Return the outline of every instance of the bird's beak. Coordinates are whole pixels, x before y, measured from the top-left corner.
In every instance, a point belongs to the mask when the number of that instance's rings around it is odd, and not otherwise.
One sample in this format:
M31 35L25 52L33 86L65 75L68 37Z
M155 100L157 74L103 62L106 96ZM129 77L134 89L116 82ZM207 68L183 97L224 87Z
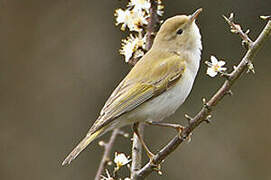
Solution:
M198 9L191 15L190 16L190 21L193 22L197 19L198 15L200 14L203 9L201 8L199 9Z

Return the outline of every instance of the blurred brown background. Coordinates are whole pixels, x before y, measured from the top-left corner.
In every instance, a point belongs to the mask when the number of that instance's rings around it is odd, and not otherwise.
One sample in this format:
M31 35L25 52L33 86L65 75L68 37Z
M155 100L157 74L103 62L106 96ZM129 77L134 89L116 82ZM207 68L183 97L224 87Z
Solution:
M90 126L94 121L107 98L115 87L130 69L118 52L120 45L120 39L126 36L114 24L113 11L119 7L124 7L127 1L60 0L51 1L25 0L0 0L0 180L27 180L31 179L48 180L67 180L78 179L82 180L93 179L102 155L103 149L97 145L97 140L68 167L61 167L61 163L64 158L85 134ZM241 78L237 85L233 88L234 96L225 98L221 104L215 109L212 125L204 124L194 132L191 143L182 146L163 163L163 177L153 173L148 179L165 179L238 180L242 179L251 180L257 179L266 180L271 179L270 165L271 157L270 111L271 71L271 54L269 41L257 56L255 61L256 75L249 74ZM230 33L229 28L222 18L222 14L228 15L231 11L236 13L236 20L245 29L249 28L251 38L255 39L266 23L259 19L259 15L270 15L271 0L229 0L225 1L205 0L183 0L181 1L164 1L165 7L165 14L163 19L177 14L190 13L200 7L205 8L198 21L203 38L204 45L201 70L197 78L192 92L186 103L171 117L166 121L182 123L186 123L183 117L184 113L193 115L201 108L201 97L210 97L221 84L223 80L219 78L210 78L205 74L206 68L203 62L213 55L226 60L228 69L238 62L246 51L241 47L239 37ZM145 138L152 150L160 148L175 134L173 130L147 127ZM119 137L113 150L130 154L130 140ZM127 168L122 168L121 173L127 174ZM126 126L125 131L131 132L131 128ZM100 139L108 139L108 135Z

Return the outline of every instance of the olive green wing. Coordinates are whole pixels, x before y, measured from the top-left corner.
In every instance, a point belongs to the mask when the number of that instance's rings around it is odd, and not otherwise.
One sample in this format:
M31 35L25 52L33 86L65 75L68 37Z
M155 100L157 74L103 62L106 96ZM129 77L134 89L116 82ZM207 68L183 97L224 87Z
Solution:
M90 133L94 132L108 124L118 117L132 110L154 97L158 96L165 91L174 86L175 83L181 78L184 71L185 67L184 61L180 60L178 56L173 55L167 58L160 62L158 61L154 63L150 61L150 62L139 62L130 72L126 77L119 85L111 95L105 104L101 112L99 117L90 129ZM150 69L147 69L142 66L149 66L149 63L153 63Z

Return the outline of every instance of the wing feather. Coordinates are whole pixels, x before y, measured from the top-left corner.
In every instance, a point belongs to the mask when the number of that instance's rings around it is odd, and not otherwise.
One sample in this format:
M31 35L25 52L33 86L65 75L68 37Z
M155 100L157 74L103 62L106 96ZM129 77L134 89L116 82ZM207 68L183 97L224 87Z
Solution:
M162 56L157 53L156 52L157 58L149 58L150 54L146 54L143 59L139 61L126 77L113 92L105 104L101 112L99 118L95 122L90 130L90 133L94 132L108 124L121 115L130 111L134 109L150 99L159 95L170 88L181 78L183 73L185 69L185 64L183 60L178 56L174 54L167 55L166 58L160 57ZM147 69L142 66L152 67L151 69ZM158 60L154 63L151 59L155 59Z

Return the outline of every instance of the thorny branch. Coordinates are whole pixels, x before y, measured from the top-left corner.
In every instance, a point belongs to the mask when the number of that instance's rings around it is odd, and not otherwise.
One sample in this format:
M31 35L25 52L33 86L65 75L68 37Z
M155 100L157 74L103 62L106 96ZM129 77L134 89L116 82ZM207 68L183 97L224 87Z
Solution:
M240 35L238 36L240 36L242 40L242 44L247 45L248 49L253 43L253 41L248 37L248 33L251 31L247 30L246 32L243 32L240 25L239 24L235 24L233 21L234 14L232 13L231 13L229 18L227 18L227 17L223 15L223 17L225 20L229 25L231 29L231 32L238 34Z
M246 53L242 59L237 67L231 73L227 75L227 78L224 83L221 87L213 96L208 102L204 98L204 104L201 110L195 116L191 118L187 118L189 121L188 127L187 125L181 134L176 136L163 148L158 152L154 158L152 163L148 163L142 168L136 172L135 179L139 180L144 179L155 170L153 167L158 165L182 143L186 140L194 129L198 127L202 122L208 121L208 120L213 109L223 98L223 97L231 92L231 88L239 77L249 68L248 66L256 55L260 49L270 36L271 32L271 22L270 18L267 18L268 21L266 26L258 37L254 42L249 39L246 32L245 34L241 28L237 28L233 21L233 19L230 15L230 18L225 18L227 22L231 27L231 28L235 30L245 42L249 43L248 49Z

